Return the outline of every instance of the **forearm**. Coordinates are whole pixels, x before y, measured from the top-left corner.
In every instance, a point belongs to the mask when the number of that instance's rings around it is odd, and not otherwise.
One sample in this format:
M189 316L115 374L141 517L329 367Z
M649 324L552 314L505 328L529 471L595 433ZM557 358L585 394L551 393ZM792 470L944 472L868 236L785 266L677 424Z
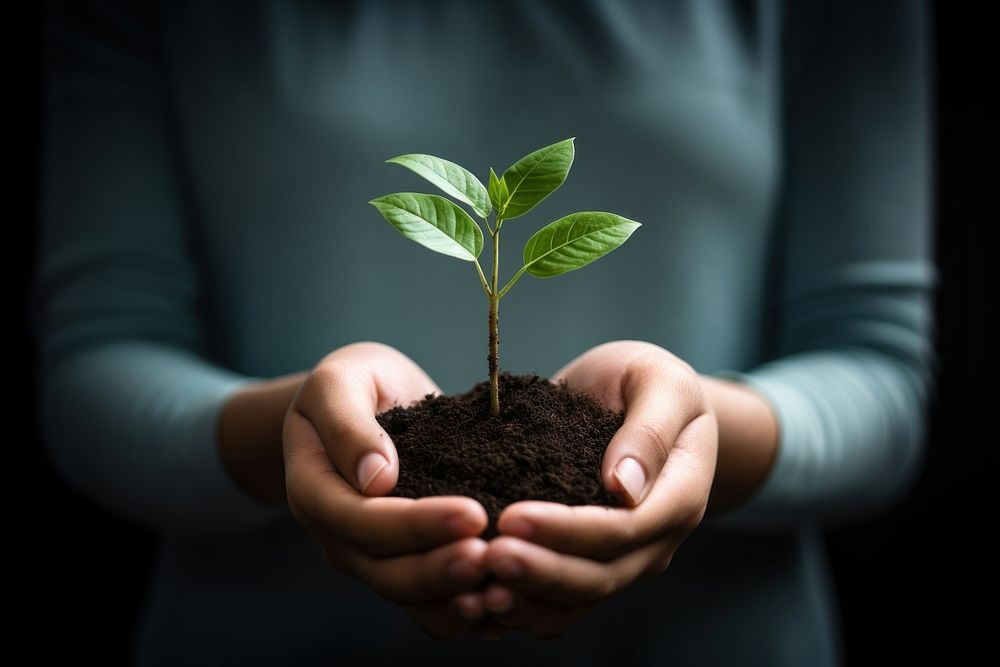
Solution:
M39 384L40 426L50 458L67 483L107 509L148 527L177 534L190 533L220 534L254 527L284 512L266 506L248 496L226 472L216 447L219 415L228 398L249 384L248 378L222 368L189 351L150 341L109 341L102 344L73 350L57 358L43 356Z
M301 372L254 383L243 388L230 398L221 410L218 427L218 444L220 457L227 472L243 491L261 503L276 504L284 501L285 495L282 443L282 429L286 411L308 374Z
M709 513L716 513L734 508L752 496L766 478L776 457L778 442L777 421L769 404L756 392L742 385L710 377L700 376L702 388L717 417L719 430L718 459L709 505Z

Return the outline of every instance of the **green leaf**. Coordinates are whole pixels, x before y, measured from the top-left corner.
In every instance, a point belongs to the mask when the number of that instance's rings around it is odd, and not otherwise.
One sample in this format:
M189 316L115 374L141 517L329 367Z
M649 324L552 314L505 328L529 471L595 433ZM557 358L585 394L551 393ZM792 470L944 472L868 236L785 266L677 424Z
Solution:
M580 212L571 214L553 222L536 232L526 243L523 254L525 269L534 276L544 278L556 276L582 267L622 245L641 224L618 215L602 212Z
M384 218L406 237L434 251L466 261L474 261L481 253L484 241L482 230L473 220L466 211L453 202L441 196L416 193L395 193L376 198L369 202L381 213Z
M510 196L507 184L505 179L501 177L498 184L498 196L504 207L506 207L509 200Z
M447 194L471 206L480 217L486 218L492 210L489 193L476 176L458 164L428 154L407 154L391 158L385 162L401 165L423 177Z
M504 197L501 196L501 188L503 187L505 192L506 189L501 181L497 177L492 167L490 167L490 172L488 190L489 196L493 206L498 211L502 209L505 204Z
M558 188L566 179L575 155L574 137L538 150L522 158L508 168L504 173L502 179L509 191L509 200L505 208L501 209L504 219L514 218L528 212Z

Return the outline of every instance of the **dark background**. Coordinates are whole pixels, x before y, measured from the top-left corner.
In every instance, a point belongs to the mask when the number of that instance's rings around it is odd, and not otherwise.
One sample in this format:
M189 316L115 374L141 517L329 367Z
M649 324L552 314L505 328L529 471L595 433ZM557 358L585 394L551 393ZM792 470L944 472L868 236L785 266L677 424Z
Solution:
M994 515L997 463L998 365L987 349L987 332L996 332L996 270L987 273L988 242L998 231L997 195L1000 154L996 89L995 25L967 4L939 2L931 6L935 36L937 260L942 277L937 302L939 369L936 398L931 414L928 463L911 496L891 512L861 524L827 532L830 557L840 600L847 655L851 664L920 659L939 648L952 664L970 661L977 650L984 650L995 619L972 611L970 602L981 600L990 611L995 597L994 555L987 542L998 523ZM16 277L9 353L13 404L7 418L17 426L6 446L16 457L7 468L8 510L8 588L24 586L24 600L7 598L26 627L7 638L10 646L23 646L39 657L93 657L107 663L122 662L155 547L153 535L97 510L90 502L66 488L50 470L36 435L30 362L31 343L24 321L23 303L32 267L32 236L37 198L37 151L43 9L40 5L8 23L6 68L18 85L5 106L25 113L19 123L9 123L5 146L24 146L24 156L4 156L15 178L8 193L23 204L5 226L7 263Z

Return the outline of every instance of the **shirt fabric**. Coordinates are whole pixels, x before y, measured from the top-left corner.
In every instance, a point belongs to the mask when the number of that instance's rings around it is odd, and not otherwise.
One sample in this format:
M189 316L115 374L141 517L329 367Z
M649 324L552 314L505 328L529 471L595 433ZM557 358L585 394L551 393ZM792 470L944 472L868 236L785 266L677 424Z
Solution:
M919 469L931 363L927 66L923 7L916 3L636 2L594 0L586 2L102 3L55 5L50 9L43 131L42 214L33 316L40 352L39 398L46 447L65 479L112 511L155 528L163 535L134 650L139 664L349 664L390 660L499 664L565 661L569 664L830 664L840 661L835 607L823 554L821 526L870 514L898 499ZM740 509L709 519L681 546L668 570L596 608L561 639L542 643L515 635L494 643L471 638L440 644L424 637L400 609L326 566L316 542L281 509L263 507L244 495L223 471L214 443L218 409L244 382L311 367L328 351L358 340L379 340L409 354L448 393L462 392L486 377L487 306L472 265L431 253L400 237L366 202L390 191L436 191L417 176L383 160L407 152L432 153L466 166L482 178L534 149L574 135L578 154L566 184L529 214L504 224L502 280L517 270L522 243L543 224L576 210L609 210L644 223L628 243L594 265L551 281L524 276L501 304L501 366L548 376L577 354L610 339L644 339L663 346L699 369L748 383L773 405L781 429L777 459L762 488Z

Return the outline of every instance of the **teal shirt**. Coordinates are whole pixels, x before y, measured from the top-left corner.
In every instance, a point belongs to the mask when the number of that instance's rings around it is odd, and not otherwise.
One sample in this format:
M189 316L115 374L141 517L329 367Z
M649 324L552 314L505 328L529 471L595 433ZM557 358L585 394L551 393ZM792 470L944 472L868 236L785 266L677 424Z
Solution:
M785 7L779 3L631 2L595 0L572 4L540 2L257 3L253 7L177 2L128 7L52 8L43 128L42 214L33 316L40 352L39 400L47 451L67 481L111 510L162 531L160 551L135 646L139 663L353 663L378 659L656 664L827 664L839 661L836 619L819 534L821 526L877 512L901 496L919 469L931 363L927 47L922 6L910 2ZM524 277L503 303L501 364L505 369L549 375L574 356L608 339L645 339L673 351L699 370L751 384L773 404L781 429L778 458L759 492L737 511L709 519L681 546L669 570L595 609L564 638L543 644L521 637L436 643L424 638L399 609L325 566L317 545L282 509L264 508L242 494L221 468L214 441L218 408L244 382L310 367L331 349L360 340L382 340L411 356L449 393L463 391L486 377L486 305L472 265L432 254L401 238L366 202L383 193L431 188L385 159L408 151L438 154L486 176L529 151L569 136L577 136L577 158L567 183L530 214L505 224L502 276L515 272L522 243L541 225L575 210L610 210L644 223L627 245L592 266L553 281Z

